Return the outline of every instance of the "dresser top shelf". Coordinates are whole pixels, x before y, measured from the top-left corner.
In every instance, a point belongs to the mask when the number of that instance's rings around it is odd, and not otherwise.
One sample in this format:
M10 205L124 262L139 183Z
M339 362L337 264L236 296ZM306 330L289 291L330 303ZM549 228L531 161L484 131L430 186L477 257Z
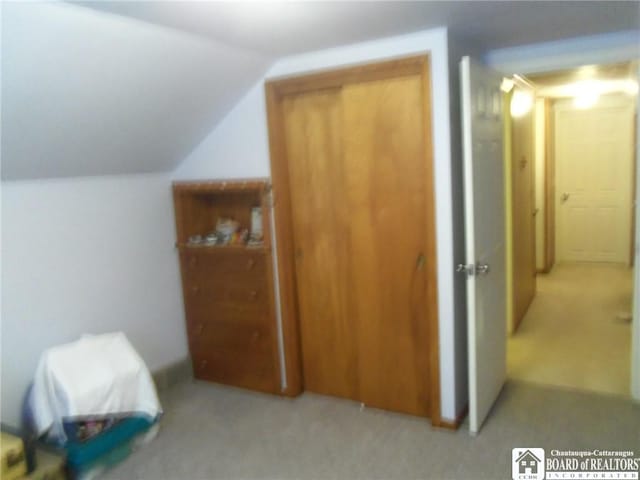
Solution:
M215 180L207 181L177 181L173 183L173 188L176 193L206 194L227 193L239 193L260 191L267 192L270 190L270 184L268 179L259 179L256 178L252 179Z
M251 247L244 245L192 245L184 243L176 243L176 247L181 251L188 252L209 253L213 254L220 253L254 253L265 254L271 250L264 245L262 246Z
M268 178L254 178L252 179L242 179L191 181L177 181L172 184L176 219L177 247L193 252L199 251L220 253L225 252L233 253L255 251L270 251L270 221L271 187ZM225 238L221 245L210 245L189 243L190 238L198 236L204 237L216 231L220 219L231 219L238 223L237 232L246 232L250 235L255 233L257 237L263 239L264 244L259 246L248 246L244 243L232 244Z

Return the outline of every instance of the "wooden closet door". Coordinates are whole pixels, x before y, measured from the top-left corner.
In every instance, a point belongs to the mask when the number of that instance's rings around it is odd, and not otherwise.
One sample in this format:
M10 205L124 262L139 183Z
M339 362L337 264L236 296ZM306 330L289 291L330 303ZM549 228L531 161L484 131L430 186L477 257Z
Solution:
M427 176L424 146L423 102L420 76L408 76L386 80L347 85L343 90L344 127L343 148L347 195L350 212L351 282L350 306L356 326L359 390L360 400L370 406L419 415L428 416L428 324L425 318L425 230L427 221L425 207L425 180Z
M358 387L356 347L357 335L349 301L351 294L349 228L350 218L343 172L342 136L343 130L341 91L337 89L291 96L284 99L283 104L287 151L291 161L289 165L299 315L304 385L309 391L348 398L358 399Z
M421 78L417 75L376 81L348 84L339 89L302 94L285 98L283 104L290 182L304 382L306 390L359 400L371 406L425 416L429 415L428 386L428 324L425 317L425 277L424 258L426 218L425 201L426 168Z

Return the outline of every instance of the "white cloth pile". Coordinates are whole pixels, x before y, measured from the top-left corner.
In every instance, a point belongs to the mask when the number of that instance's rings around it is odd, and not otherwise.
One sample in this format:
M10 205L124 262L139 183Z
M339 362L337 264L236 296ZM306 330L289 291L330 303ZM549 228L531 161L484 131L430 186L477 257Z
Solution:
M66 439L62 420L86 416L100 416L130 414L145 415L154 420L162 411L151 375L143 361L122 332L108 334L83 336L77 341L48 349L41 356L31 391L28 399L30 412L38 435L48 432L48 439L64 443Z

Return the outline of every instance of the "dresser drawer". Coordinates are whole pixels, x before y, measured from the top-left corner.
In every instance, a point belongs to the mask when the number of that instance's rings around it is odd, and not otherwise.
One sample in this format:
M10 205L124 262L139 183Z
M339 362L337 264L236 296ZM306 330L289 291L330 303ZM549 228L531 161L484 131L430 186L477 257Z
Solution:
M207 306L216 308L226 304L251 306L255 308L265 308L269 307L271 303L268 293L266 282L261 283L254 281L248 284L238 283L225 283L210 279L211 280L201 282L185 283L185 303L197 309L201 306Z
M265 275L267 262L271 257L263 252L253 252L250 250L224 255L214 251L208 251L206 246L201 249L196 249L192 251L182 251L180 254L183 267L186 272L195 275L212 275L219 276L243 274L250 276L257 276L261 277Z
M197 287L200 289L219 289L226 286L241 287L252 289L265 286L267 278L265 273L259 274L254 274L250 272L239 271L222 274L211 270L201 269L183 272L183 276L185 284L191 287Z
M244 325L273 326L274 324L270 308L252 305L226 304L212 305L206 302L195 302L187 306L187 313L186 317L188 329L198 324L206 324L227 323L239 325Z
M215 349L211 348L207 350L192 350L192 356L194 375L197 379L212 381L237 386L250 388L271 393L277 393L279 389L279 381L275 364L275 357L261 352L245 351L236 351L224 349Z
M260 352L266 354L274 353L274 345L269 326L257 324L239 324L227 322L204 323L196 322L189 322L187 330L190 348L194 351L201 351L209 349L226 349L234 351L253 352Z

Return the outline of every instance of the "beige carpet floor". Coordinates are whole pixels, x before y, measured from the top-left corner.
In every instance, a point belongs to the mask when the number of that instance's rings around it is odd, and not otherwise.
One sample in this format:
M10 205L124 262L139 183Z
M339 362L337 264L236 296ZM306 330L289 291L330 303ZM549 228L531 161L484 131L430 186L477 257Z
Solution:
M553 385L626 396L630 395L630 369L631 323L621 318L619 314L631 311L633 269L627 267L603 264L559 264L554 267L551 273L537 276L537 294L518 330L508 341L508 374L509 378L549 385Z
M103 480L316 479L380 479L497 480L511 478L511 449L517 447L537 447L566 450L600 449L640 451L640 408L629 399L532 385L521 382L508 381L479 435L470 437L466 424L456 432L433 429L425 419L370 409L360 410L359 403L306 393L294 399L259 394L202 382L189 382L164 392L161 399L165 412L159 436L106 474Z

